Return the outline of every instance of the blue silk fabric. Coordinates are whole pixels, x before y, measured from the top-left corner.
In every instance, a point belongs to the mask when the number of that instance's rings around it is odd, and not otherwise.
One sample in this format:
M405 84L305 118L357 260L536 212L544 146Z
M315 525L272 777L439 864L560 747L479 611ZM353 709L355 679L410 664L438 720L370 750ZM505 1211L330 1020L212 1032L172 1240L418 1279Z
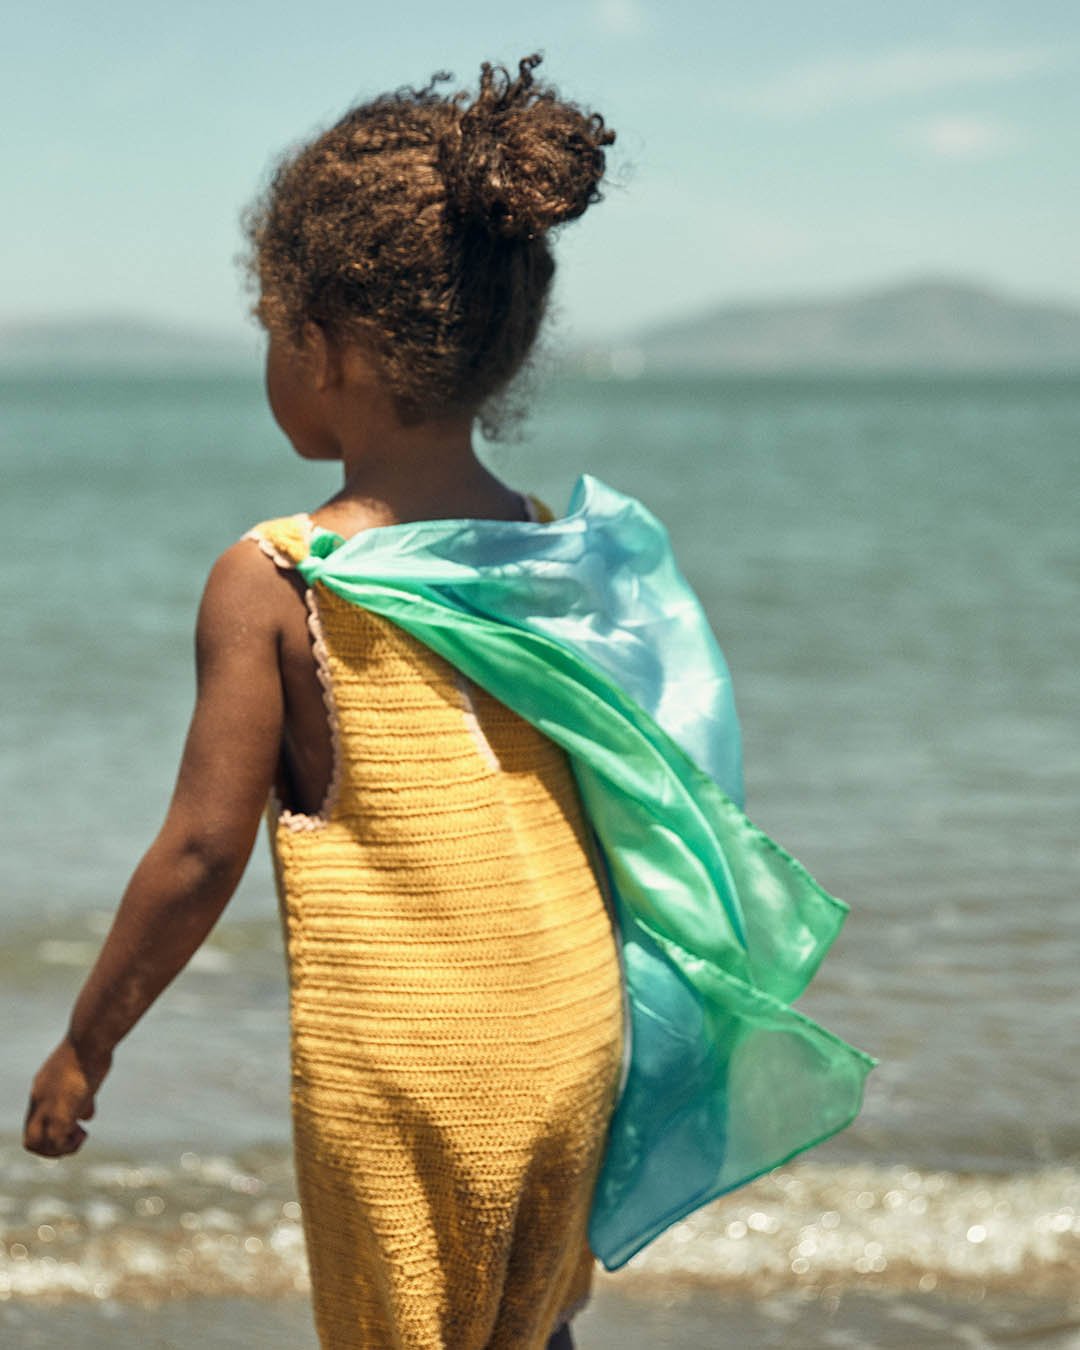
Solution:
M348 539L318 530L299 569L305 579L399 625L564 748L599 846L617 917L629 1020L626 1062L590 1212L589 1245L607 1269L615 1270L676 1220L846 1127L860 1110L865 1077L876 1062L792 1008L842 925L848 906L825 892L799 864L744 815L740 738L727 667L698 601L675 564L665 528L643 505L588 476L580 478L564 518L542 523L444 519L374 528Z

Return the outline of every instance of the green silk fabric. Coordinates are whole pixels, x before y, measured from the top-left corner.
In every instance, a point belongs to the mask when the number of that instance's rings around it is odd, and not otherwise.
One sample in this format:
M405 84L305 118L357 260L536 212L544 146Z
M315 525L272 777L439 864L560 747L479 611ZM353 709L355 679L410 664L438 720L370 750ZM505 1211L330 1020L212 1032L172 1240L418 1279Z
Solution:
M848 906L827 894L798 862L752 824L741 809L741 751L727 670L698 601L675 565L664 528L641 504L588 476L579 479L567 516L552 522L432 521L366 530L348 540L320 530L299 569L306 581L397 624L562 747L570 758L615 907L629 1017L626 1061L590 1213L589 1245L608 1270L616 1269L678 1219L846 1127L859 1112L866 1075L876 1062L793 1008L843 923Z

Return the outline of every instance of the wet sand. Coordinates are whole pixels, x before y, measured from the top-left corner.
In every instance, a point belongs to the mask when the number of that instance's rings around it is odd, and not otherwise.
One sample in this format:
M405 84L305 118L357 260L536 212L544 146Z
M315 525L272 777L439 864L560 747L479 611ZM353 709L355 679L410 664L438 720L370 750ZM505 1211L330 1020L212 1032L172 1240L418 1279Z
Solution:
M734 1298L711 1291L681 1291L641 1298L618 1290L606 1281L573 1325L577 1350L749 1350L953 1350L995 1350L999 1347L1030 1347L1034 1350L1078 1350L1080 1346L1080 1300L1029 1300L1017 1297L946 1299L936 1295L843 1294L834 1299L809 1299L799 1294L781 1294L755 1300ZM87 1350L185 1350L196 1345L212 1350L318 1350L307 1299L178 1299L151 1308L112 1301L91 1304L83 1300L50 1306L12 1301L0 1307L0 1341L19 1350L55 1350L68 1344Z

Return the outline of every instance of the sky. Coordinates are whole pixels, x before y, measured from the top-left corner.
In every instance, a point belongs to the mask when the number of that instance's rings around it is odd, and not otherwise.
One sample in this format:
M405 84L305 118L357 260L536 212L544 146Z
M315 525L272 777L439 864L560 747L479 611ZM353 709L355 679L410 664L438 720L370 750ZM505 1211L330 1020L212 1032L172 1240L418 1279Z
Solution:
M511 63L533 50L545 54L540 73L576 101L601 112L617 133L605 200L558 234L555 322L574 341L613 336L725 303L845 293L929 275L972 281L1021 297L1080 305L1080 6L1073 0L846 0L757 0L581 0L368 4L362 1L108 0L101 5L43 0L7 11L0 54L0 159L5 201L0 216L0 321L75 315L139 316L222 333L243 329L247 303L235 257L243 244L238 219L280 153L332 122L357 100L449 69L462 87L474 84L483 59Z

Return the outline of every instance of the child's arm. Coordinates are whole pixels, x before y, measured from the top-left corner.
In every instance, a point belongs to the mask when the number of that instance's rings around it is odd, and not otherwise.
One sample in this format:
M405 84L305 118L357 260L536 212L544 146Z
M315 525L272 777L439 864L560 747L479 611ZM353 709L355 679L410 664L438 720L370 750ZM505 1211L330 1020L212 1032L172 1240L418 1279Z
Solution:
M76 1122L93 1116L93 1097L110 1066L113 1049L190 959L212 928L237 885L250 854L273 779L282 737L284 707L278 658L283 588L276 572L248 542L227 549L210 572L199 612L196 635L197 699L173 795L163 827L131 877L104 945L77 999L67 1033L35 1077L25 1124L24 1147L50 1157L75 1151L87 1134Z

